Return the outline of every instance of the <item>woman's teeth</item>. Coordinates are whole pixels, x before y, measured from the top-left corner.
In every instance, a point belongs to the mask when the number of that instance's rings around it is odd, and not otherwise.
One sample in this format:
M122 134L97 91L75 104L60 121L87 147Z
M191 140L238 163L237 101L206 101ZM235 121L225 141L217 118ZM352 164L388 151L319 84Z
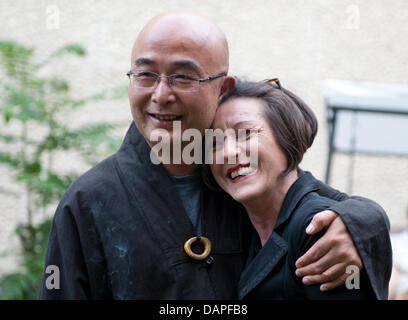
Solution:
M236 170L232 171L230 175L232 179L234 179L239 176L244 176L249 174L255 171L255 168L251 167L241 167Z

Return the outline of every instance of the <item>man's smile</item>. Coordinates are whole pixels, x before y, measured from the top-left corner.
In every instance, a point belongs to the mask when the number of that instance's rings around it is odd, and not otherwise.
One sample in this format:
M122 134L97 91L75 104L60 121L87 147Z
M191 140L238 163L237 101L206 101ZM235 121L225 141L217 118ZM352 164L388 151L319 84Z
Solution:
M182 116L173 114L164 114L152 113L148 113L148 115L152 118L154 122L163 125L171 125L173 121L181 120L182 118Z

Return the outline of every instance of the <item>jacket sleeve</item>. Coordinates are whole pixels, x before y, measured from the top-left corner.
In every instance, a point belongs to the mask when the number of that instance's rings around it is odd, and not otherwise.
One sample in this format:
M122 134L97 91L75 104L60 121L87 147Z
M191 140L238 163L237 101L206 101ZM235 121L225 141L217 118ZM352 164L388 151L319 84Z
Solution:
M45 260L44 271L40 289L40 299L54 300L63 299L89 299L89 286L86 266L83 254L77 222L72 214L72 210L76 210L75 204L65 200L62 200L56 211L53 221Z
M390 225L388 217L382 207L373 201L362 197L356 196L351 197L346 194L334 189L320 181L316 180L319 195L338 201L330 209L338 214L342 219L351 235L362 260L365 269L374 291L378 299L388 299L388 285L391 274L392 266L392 251L389 233Z
M354 285L357 281L358 286L349 288L344 284L328 291L321 291L320 289L321 283L317 284L307 285L303 284L300 278L296 278L299 282L299 286L302 286L307 299L312 300L371 300L376 299L371 285L368 279L366 271L364 267L352 281ZM302 232L310 222L314 214L329 208L330 204L322 205L321 203L314 205L313 206L311 201L308 206L312 206L313 210L312 212L302 212L305 218L301 228L297 228L294 233L295 240L291 244L293 253L296 252L295 257L293 260L293 266L298 258L304 254L324 235L325 231L323 230L315 234L307 235L303 232Z

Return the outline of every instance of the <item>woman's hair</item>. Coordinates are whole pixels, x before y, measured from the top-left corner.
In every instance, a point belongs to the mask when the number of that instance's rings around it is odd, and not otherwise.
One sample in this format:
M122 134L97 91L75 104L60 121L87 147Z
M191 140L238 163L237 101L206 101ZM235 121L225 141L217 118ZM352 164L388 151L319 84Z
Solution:
M264 101L264 116L273 132L276 140L286 157L287 161L287 168L282 174L284 175L297 168L302 159L305 152L312 144L316 135L318 126L316 117L310 108L302 100L289 90L266 83L262 82L252 82L236 79L237 83L233 89L223 97L219 107L227 101L237 98L256 98ZM214 189L214 180L212 176L209 176L210 171L206 165L204 167L204 180L208 185Z

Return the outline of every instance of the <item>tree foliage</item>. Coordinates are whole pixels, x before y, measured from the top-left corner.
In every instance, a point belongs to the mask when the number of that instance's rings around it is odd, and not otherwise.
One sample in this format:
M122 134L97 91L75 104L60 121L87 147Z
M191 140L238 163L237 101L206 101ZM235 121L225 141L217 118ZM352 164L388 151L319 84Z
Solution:
M112 135L112 130L121 125L110 123L87 123L74 129L66 120L71 112L85 106L90 102L124 97L124 87L114 88L83 98L72 98L69 81L59 75L49 75L51 72L43 72L45 67L54 65L64 56L84 57L87 53L81 45L70 44L56 50L40 62L36 60L33 49L12 41L0 41L0 165L7 166L17 182L23 186L26 200L26 221L19 224L15 231L21 243L23 257L20 271L7 275L0 279L0 298L5 299L37 299L51 222L49 218L36 226L33 222L33 215L56 203L79 173L74 171L67 173L58 172L54 165L56 152L77 153L87 164L92 165L108 154L115 151L119 147L120 140ZM17 196L3 187L0 192L7 193L11 196ZM40 131L45 134L33 134Z

